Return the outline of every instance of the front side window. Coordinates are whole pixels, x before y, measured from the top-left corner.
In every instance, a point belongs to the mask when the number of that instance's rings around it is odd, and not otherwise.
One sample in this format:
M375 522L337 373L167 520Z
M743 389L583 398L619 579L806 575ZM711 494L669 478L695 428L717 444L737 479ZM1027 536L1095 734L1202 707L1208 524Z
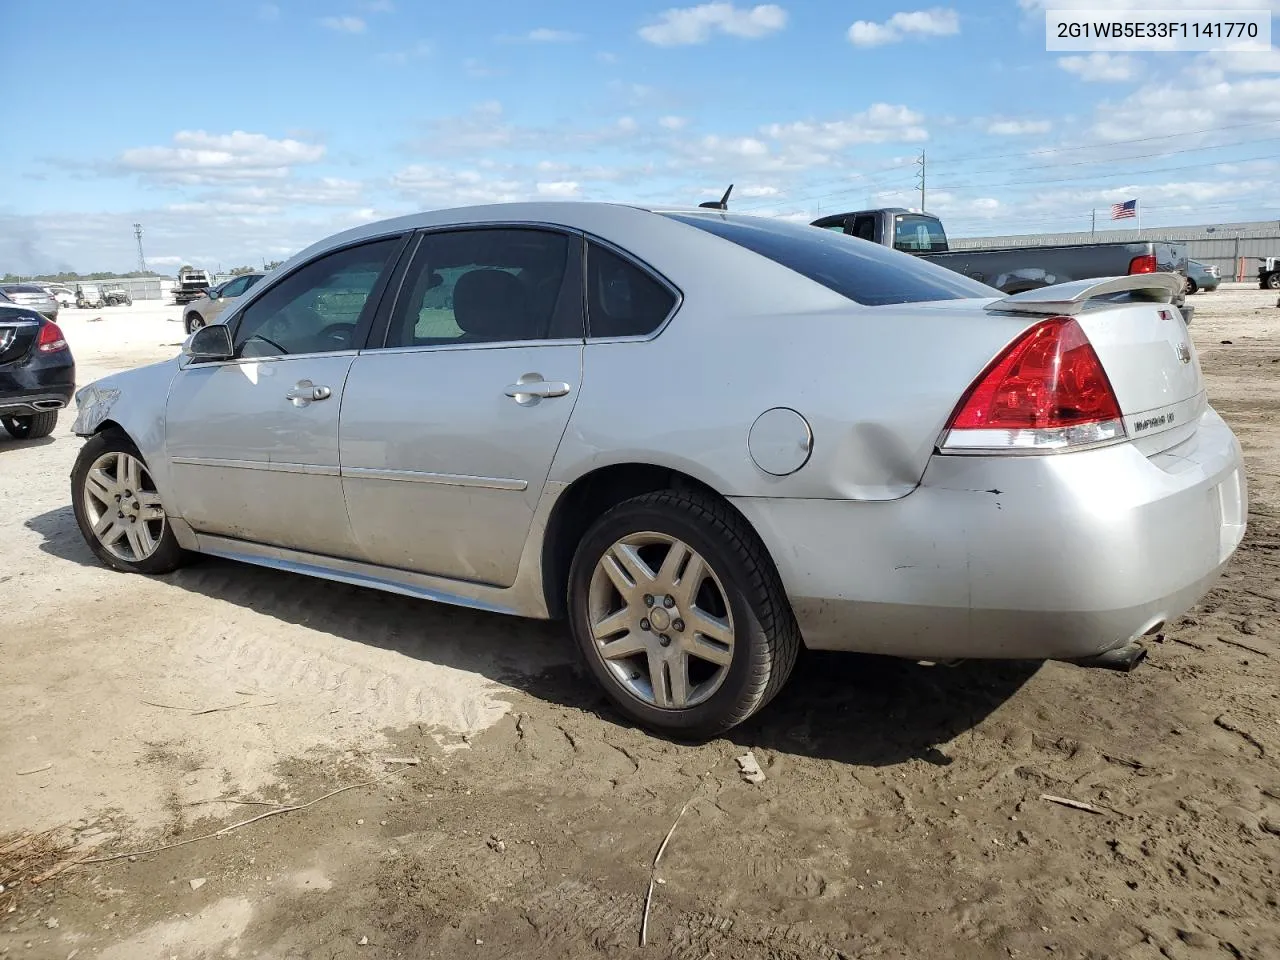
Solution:
M399 236L340 250L310 262L276 284L241 313L235 334L236 356L267 357L354 349L371 294L402 242Z
M876 244L853 242L850 238L805 225L765 218L714 214L661 214L705 231L769 259L857 303L870 306L970 298L1000 297L999 291L940 266Z
M593 243L589 246L587 268L589 333L592 338L646 336L657 330L676 304L676 294L634 263L603 247Z
M220 290L219 295L230 298L237 297L243 293L247 287L247 280L244 276L227 282Z
M548 230L517 228L481 228L425 234L403 281L388 332L386 347L436 346L574 338L583 336L581 274L573 262L580 256L578 239Z

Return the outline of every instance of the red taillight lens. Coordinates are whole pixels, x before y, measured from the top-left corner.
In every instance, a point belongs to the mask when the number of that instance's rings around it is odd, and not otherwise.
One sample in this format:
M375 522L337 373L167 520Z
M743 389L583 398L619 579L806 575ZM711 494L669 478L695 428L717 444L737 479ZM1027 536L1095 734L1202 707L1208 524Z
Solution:
M1158 272L1158 265L1155 255L1151 254L1134 257L1130 262L1128 272L1130 275L1152 273Z
M1122 438L1124 431L1119 403L1101 362L1077 321L1069 317L1052 317L1037 324L1012 343L988 367L967 392L952 417L941 448L956 451L1050 451Z
M68 345L61 330L56 323L46 322L42 327L37 339L37 349L43 353L53 353L68 349Z

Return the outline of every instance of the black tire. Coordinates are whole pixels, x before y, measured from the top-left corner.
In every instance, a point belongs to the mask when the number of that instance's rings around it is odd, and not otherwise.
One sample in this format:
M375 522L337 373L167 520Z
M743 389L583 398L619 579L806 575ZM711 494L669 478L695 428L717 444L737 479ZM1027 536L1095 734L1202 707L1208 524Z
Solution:
M1199 292L1199 287L1196 281L1189 277L1186 280L1185 288L1186 295L1193 295Z
M172 525L166 517L158 545L152 554L139 562L129 561L110 552L93 532L93 525L86 512L85 481L90 469L97 459L107 453L123 453L131 455L145 464L145 460L131 440L121 432L110 430L89 438L79 452L71 474L71 492L74 515L83 537L92 551L104 565L121 572L152 575L169 573L181 566L190 559L190 555L181 548L173 532Z
M1280 289L1280 271L1269 275L1267 279L1267 285L1271 290Z
M38 412L32 415L14 416L7 416L0 418L0 422L11 437L20 440L31 440L43 438L51 434L56 425L58 417L58 410Z
M622 712L646 728L692 740L710 739L745 721L770 701L782 687L794 667L801 643L800 633L780 579L763 543L742 517L723 501L703 493L669 490L638 496L611 509L593 523L576 548L568 580L568 607L571 631L588 669ZM704 558L720 581L734 621L733 655L722 683L707 700L685 709L663 708L644 702L621 685L597 652L588 614L590 582L598 561L619 539L642 531L677 537Z
M198 314L193 312L187 315L185 323L186 333L189 335L205 325L203 318Z

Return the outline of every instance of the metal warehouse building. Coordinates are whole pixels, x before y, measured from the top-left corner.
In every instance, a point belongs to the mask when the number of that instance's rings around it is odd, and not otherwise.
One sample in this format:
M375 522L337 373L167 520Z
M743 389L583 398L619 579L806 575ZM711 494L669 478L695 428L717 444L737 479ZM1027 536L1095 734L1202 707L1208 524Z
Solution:
M949 238L951 249L978 249L1015 246L1036 246L1145 241L1173 241L1185 244L1188 258L1219 267L1224 278L1236 278L1243 268L1243 279L1249 280L1257 276L1257 257L1280 256L1280 220L1171 227L1147 227L1139 233L1136 229L1104 230L1066 233L960 238Z

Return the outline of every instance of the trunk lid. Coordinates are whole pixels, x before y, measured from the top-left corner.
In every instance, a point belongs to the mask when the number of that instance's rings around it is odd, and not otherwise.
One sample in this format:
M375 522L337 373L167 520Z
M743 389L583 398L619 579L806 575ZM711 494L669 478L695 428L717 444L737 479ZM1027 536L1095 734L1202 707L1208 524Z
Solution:
M0 312L0 365L10 363L25 357L35 342L41 325L39 321L23 317L7 317Z
M1182 287L1181 278L1170 274L1149 274L1136 276L1079 281L1046 287L998 300L986 306L989 311L1074 317L1092 344L1117 396L1129 439L1150 455L1179 443L1195 431L1197 421L1207 405L1204 380L1195 346L1179 311L1171 303Z

